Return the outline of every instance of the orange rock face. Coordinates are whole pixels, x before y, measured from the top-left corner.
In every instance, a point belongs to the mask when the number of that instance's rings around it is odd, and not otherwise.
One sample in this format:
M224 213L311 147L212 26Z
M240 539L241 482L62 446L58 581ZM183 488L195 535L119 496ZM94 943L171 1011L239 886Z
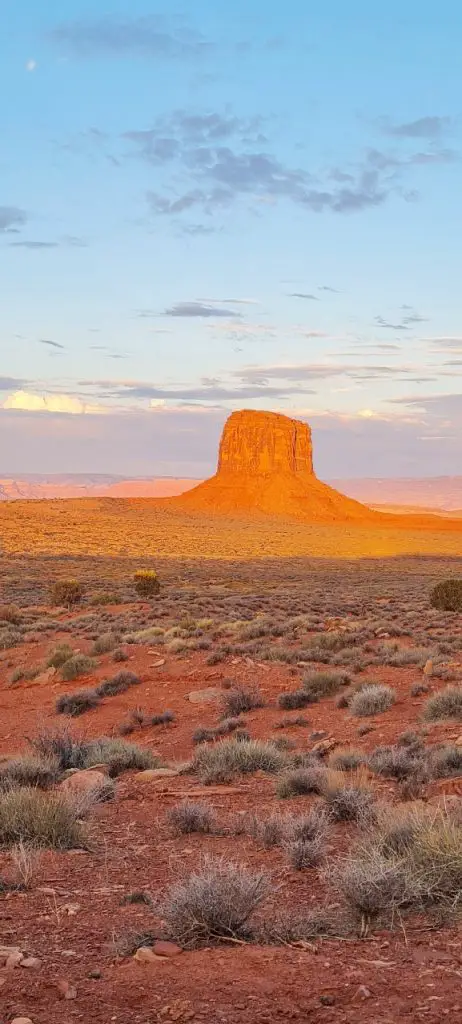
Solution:
M244 410L231 414L225 425L220 445L217 471L215 476L172 501L186 508L222 513L255 512L289 516L309 521L330 522L338 520L360 520L381 517L359 503L342 495L316 478L313 468L311 430L305 423L279 414Z

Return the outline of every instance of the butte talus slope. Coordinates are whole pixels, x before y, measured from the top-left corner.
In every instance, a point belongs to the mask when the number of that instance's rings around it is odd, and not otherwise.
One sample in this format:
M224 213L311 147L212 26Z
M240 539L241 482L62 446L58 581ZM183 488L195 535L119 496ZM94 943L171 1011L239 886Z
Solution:
M314 522L353 521L376 521L384 517L318 480L313 469L311 430L305 423L277 413L243 410L231 414L225 425L220 443L217 473L213 477L177 498L170 500L178 507L221 513L255 512L296 518Z

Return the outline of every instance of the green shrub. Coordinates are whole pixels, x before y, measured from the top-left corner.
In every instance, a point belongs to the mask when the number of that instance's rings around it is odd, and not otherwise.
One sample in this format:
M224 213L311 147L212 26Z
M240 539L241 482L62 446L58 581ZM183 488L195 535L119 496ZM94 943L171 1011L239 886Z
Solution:
M97 688L96 693L101 697L117 695L126 691L132 686L140 683L140 679L138 675L129 671L121 670L115 676L108 680L104 680Z
M303 676L302 683L303 690L311 697L312 702L318 702L319 700L337 693L341 688L350 682L350 677L344 672L337 671L333 672L325 672L307 673Z
M83 690L77 691L72 694L65 694L58 698L55 706L57 714L64 714L73 717L77 717L84 713L97 707L100 703L100 697L95 689L88 688Z
M50 758L45 759L33 754L26 754L12 759L0 765L0 789L29 786L34 786L44 790L52 787L59 779L61 774L58 763Z
M312 696L305 689L300 689L280 694L278 698L278 705L283 710L298 710L306 707L314 702Z
M430 602L433 607L443 611L462 612L462 579L458 578L450 578L439 583L432 589L430 596Z
M365 756L361 751L351 747L339 748L330 755L329 762L329 767L341 771L353 771L359 768L366 760Z
M19 788L0 793L0 845L6 847L21 843L64 850L84 846L84 835L77 816L77 811L70 801L54 793L44 793L36 788Z
M372 683L364 686L353 694L349 702L349 709L352 715L356 717L361 717L372 716L385 711L390 708L395 701L396 697L396 693L391 687L387 685Z
M462 720L462 686L449 686L438 692L427 701L424 707L423 712L425 718L430 721L435 721L453 718L458 720Z
M112 632L108 632L103 634L95 640L91 651L92 655L101 655L113 651L117 643L117 639Z
M276 795L281 799L285 799L297 796L313 794L318 794L321 792L325 769L320 765L313 764L312 766L303 768L298 768L284 772L277 781L276 790Z
M92 658L87 655L78 653L69 658L61 666L61 675L63 680L68 681L72 681L80 676L89 674L96 664L93 658Z
M64 606L71 609L83 601L84 593L83 586L75 579L69 579L57 580L52 587L50 593L50 604L57 606Z
M270 892L268 877L262 872L250 871L242 865L218 860L205 859L202 866L183 881L176 883L169 891L161 910L168 936L184 948L195 948L228 939L248 939L252 934L252 916Z
M152 598L160 592L160 582L157 573L153 570L136 570L134 577L134 584L137 595L141 598L146 599Z

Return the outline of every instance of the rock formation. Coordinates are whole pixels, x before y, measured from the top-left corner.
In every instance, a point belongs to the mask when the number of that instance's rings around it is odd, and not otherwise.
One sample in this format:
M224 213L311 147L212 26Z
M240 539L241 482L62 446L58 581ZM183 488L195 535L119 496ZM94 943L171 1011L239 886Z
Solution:
M329 522L337 520L363 520L380 516L359 503L344 496L316 478L313 468L311 431L307 424L283 415L273 413L243 410L231 414L225 425L220 444L217 472L213 477L172 501L181 507L222 513L255 512L289 516L310 521Z

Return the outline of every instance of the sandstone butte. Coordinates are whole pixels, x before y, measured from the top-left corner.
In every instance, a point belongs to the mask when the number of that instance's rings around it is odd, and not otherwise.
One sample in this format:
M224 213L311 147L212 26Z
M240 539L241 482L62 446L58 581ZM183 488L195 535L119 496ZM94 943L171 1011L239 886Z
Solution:
M232 412L225 425L220 444L217 471L215 475L182 495L170 500L178 507L221 513L253 512L286 516L318 522L347 521L379 521L389 518L347 497L319 480L314 473L311 431L307 424L281 414L248 410Z

